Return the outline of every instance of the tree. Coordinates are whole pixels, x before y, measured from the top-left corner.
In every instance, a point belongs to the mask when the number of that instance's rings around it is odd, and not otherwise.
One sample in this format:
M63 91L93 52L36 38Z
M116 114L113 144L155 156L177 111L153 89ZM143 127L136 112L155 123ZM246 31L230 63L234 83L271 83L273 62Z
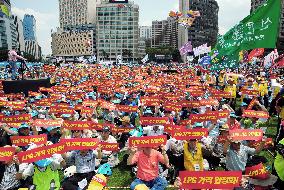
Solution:
M109 58L109 55L105 52L107 51L103 50L102 51L103 58L104 60Z
M122 55L123 57L127 57L127 62L129 59L130 58L133 56L132 51L127 49L123 49L122 51Z

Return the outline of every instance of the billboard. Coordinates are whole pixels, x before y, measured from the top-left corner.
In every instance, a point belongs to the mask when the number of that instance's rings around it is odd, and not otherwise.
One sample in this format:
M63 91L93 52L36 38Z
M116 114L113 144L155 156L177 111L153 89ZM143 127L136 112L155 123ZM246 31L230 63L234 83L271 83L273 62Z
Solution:
M128 3L128 0L109 0L110 3Z

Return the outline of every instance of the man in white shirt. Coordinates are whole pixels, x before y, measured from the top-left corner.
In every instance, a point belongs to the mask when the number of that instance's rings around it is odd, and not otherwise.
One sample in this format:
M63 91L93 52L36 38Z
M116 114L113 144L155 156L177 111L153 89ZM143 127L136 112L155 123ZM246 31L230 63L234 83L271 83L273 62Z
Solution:
M163 135L164 131L164 126L155 125L153 126L148 126L143 128L143 133L147 136L156 136Z
M102 162L107 162L113 167L119 164L119 161L117 152L103 150L102 153ZM115 143L117 143L117 140L111 135L110 134L111 132L110 127L106 126L105 126L102 131L101 135L98 138L100 142Z

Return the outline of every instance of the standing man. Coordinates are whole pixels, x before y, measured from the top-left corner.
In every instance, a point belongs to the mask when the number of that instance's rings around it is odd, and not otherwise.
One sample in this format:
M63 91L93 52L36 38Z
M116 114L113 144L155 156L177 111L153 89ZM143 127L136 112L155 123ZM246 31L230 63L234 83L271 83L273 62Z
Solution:
M168 167L169 167L169 162L167 154L164 146L161 146L162 152L162 153L154 149L149 147L141 148L141 150L137 151L136 148L131 148L129 157L127 161L128 166L129 165L134 165L136 162L138 167L137 173L137 177L132 183L130 187L131 190L135 190L135 187L140 184L145 184L149 189L154 190L164 190L167 186L167 181L166 179L159 176L159 162L163 163L164 164Z
M11 68L12 74L11 79L14 80L16 79L17 68L17 64L16 63L18 59L20 59L25 61L27 60L23 57L18 55L16 51L16 50L13 49L9 51L8 54L8 60Z

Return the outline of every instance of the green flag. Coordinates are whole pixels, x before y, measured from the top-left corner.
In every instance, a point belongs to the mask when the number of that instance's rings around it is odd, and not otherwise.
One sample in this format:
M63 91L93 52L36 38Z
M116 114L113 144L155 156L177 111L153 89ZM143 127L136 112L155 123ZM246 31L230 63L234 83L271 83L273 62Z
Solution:
M239 58L238 54L232 54L234 55L226 56L227 57L222 56L218 56L213 59L212 62L210 69L211 70L222 70L228 68L235 68L239 67Z
M258 48L275 48L277 39L279 32L279 28L281 8L281 0L268 0L264 5L260 7L254 12L241 21L238 25L235 26L231 29L223 36L218 36L218 40L216 46L216 47L222 55L229 55L234 54L243 50L248 50Z

